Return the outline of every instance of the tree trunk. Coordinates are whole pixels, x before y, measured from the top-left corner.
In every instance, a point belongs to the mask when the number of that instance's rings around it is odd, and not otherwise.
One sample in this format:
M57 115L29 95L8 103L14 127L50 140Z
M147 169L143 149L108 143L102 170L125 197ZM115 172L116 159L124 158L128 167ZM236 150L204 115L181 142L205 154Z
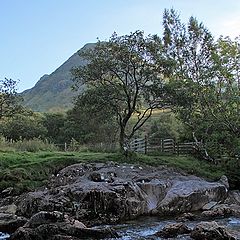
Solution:
M119 141L120 145L120 151L124 153L124 155L127 155L130 151L130 143L129 139L125 133L125 128L121 128L120 131Z
M120 149L123 153L124 151L124 134L125 136L124 131L122 128L120 131L119 141L120 145Z
M198 141L196 135L195 137L195 132L192 132L193 140L194 138L195 145L197 149L196 149L201 156L206 160L211 162L215 162L213 163L216 164L215 160L209 155L207 150L204 146L203 143Z

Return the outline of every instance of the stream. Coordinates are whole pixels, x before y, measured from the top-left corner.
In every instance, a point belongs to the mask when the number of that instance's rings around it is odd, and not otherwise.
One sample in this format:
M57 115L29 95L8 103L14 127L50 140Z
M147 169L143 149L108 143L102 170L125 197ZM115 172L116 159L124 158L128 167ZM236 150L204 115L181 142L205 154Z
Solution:
M144 239L159 240L162 238L154 236L155 233L161 229L167 224L177 222L174 220L164 219L157 217L142 217L135 220L127 221L121 224L114 225L110 225L98 226L94 228L110 227L115 229L121 237L117 240L142 240ZM227 218L219 219L215 220L218 224L223 225L230 231L234 231L235 235L237 234L237 239L240 239L240 218L231 217ZM190 221L185 223L188 227L192 228L200 221ZM186 235L179 235L178 237L172 239L187 240L192 239ZM0 232L0 240L4 240L9 238L9 235Z
M112 227L113 228L118 232L121 237L117 239L120 240L141 240L145 239L158 240L162 239L162 238L154 236L154 234L160 230L167 224L172 223L176 223L176 221L167 219L163 220L162 218L154 217L141 217L136 220L132 221L125 222L125 223L113 226L108 225L108 227ZM239 239L240 240L240 218L231 217L229 218L220 219L214 220L220 225L224 225L230 232L234 231L235 237L237 233L237 239ZM184 223L189 227L192 228L200 221L189 221ZM190 240L191 238L189 236L185 235L180 235L176 238L172 238L175 239L186 240Z

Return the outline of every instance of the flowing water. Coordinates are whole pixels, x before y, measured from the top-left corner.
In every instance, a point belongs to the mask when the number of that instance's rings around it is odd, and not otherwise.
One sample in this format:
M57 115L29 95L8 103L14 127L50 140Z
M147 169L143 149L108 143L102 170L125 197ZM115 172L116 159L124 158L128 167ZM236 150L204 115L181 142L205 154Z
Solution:
M4 240L9 238L10 237L9 234L5 234L1 232L0 233L0 240Z
M143 217L137 220L125 222L124 224L114 225L116 226L110 226L112 227L118 232L121 237L117 239L120 240L142 240L144 239L158 240L162 239L153 235L160 230L167 224L171 223L175 223L177 221L171 220L165 220L155 217ZM237 239L240 240L240 218L230 217L232 218L227 218L214 220L220 225L222 225L226 227L230 232L234 232L235 236L237 235ZM188 227L192 228L200 221L190 221L185 223ZM190 240L191 238L189 236L185 235L181 235L176 238L172 238L174 239L185 240Z
M177 222L173 220L162 219L157 217L142 217L136 220L124 222L123 224L113 225L108 225L104 227L111 227L115 229L121 237L117 240L142 240L146 239L153 240L160 240L161 238L154 236L155 233L163 228L166 224L173 223ZM240 218L231 217L229 218L220 219L214 220L218 223L225 226L230 232L233 231L237 235L237 239L240 239ZM190 221L185 223L188 227L193 228L199 221ZM181 235L176 238L172 239L185 240L190 240L191 238L186 235ZM9 235L7 234L0 233L0 240L8 239ZM104 226L99 226L95 228L101 228Z

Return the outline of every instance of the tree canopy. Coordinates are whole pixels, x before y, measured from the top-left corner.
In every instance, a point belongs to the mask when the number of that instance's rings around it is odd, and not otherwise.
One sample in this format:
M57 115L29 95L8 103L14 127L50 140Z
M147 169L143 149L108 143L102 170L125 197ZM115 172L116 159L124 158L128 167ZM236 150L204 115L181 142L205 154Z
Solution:
M173 108L179 115L182 121L191 129L194 139L203 141L208 150L214 155L220 155L224 152L228 152L234 155L238 151L240 132L240 117L239 106L240 102L239 79L239 63L240 49L239 40L233 41L228 38L221 38L215 41L213 37L203 24L198 22L195 18L191 17L187 25L182 24L178 15L174 10L166 10L164 14L164 38L164 48L167 57L172 63L172 72L168 87L169 93L171 97Z
M114 112L119 128L119 140L121 148L129 149L129 141L137 130L142 127L152 114L153 109L166 107L166 101L163 100L164 96L163 91L163 80L167 70L167 64L163 56L161 58L161 40L156 36L149 36L145 37L143 32L137 31L128 35L118 36L115 32L108 42L98 42L94 48L87 50L80 55L87 60L87 65L74 69L73 73L76 85L84 83L90 88L101 88L103 90L98 92L98 100L107 105ZM137 119L132 127L129 125L129 121L135 115Z
M17 95L16 89L17 85L18 82L14 80L5 78L4 80L0 80L0 120L4 117L9 117L14 115L14 113L19 112L20 112L22 108L20 104L21 100L21 97Z

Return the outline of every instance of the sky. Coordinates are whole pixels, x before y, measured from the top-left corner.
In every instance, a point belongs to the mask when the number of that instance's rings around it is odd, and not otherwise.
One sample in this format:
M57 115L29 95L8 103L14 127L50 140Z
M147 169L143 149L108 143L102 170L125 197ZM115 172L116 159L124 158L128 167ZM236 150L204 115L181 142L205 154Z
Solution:
M33 87L43 74L50 74L64 62L74 53L87 43L92 42L96 42L98 38L101 40L108 40L112 33L116 32L120 35L128 34L137 30L142 30L147 34L156 34L161 35L162 29L162 16L164 9L168 9L172 8L179 12L181 20L186 23L190 16L194 16L208 28L216 38L222 35L233 38L240 35L240 0L200 0L196 1L192 0L0 0L0 79L7 78L11 78L15 80L19 80L18 89L19 92Z

